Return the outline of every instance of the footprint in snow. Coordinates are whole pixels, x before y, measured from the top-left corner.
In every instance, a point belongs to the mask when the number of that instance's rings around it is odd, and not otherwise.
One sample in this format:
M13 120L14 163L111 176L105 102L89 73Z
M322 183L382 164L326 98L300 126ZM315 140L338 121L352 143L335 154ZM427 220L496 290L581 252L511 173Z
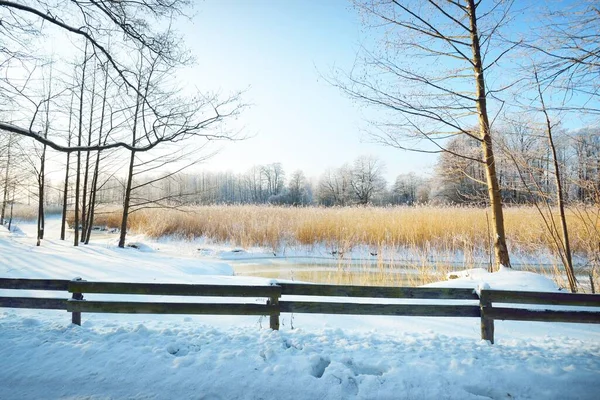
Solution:
M313 360L312 359L312 364L310 374L315 377L320 379L323 375L326 369L330 364L331 363L329 359L321 357L319 357Z
M382 376L386 371L387 373L387 368L379 366L375 366L363 364L355 364L351 359L343 363L352 371L355 376L361 375L365 375Z

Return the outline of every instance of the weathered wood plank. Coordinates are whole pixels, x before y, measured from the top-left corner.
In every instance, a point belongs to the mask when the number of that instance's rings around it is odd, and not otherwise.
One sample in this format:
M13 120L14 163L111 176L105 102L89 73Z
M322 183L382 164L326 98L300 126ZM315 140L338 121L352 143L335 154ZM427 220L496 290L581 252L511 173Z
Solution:
M83 301L69 300L67 303L67 312L117 313L146 314L196 314L219 315L271 315L279 312L279 308L264 304L243 304L221 303L157 303L135 302L111 301Z
M332 285L285 283L280 283L283 295L325 296L356 297L385 298L445 299L462 300L478 300L479 298L473 289L445 288L428 288L394 287L359 286L343 285Z
M545 292L531 292L500 290L485 290L491 302L505 303L528 304L558 305L583 306L600 307L600 294L579 294L567 293Z
M72 323L81 326L81 312L72 312ZM79 293L73 293L71 299L74 300L84 300L83 294ZM81 281L81 278L76 280Z
M13 308L45 309L66 310L67 306L67 299L42 298L20 297L0 297L0 307Z
M476 305L414 305L380 304L342 303L317 302L280 301L281 312L300 313L337 314L376 315L412 316L447 317L480 317L480 308Z
M282 289L278 286L245 286L223 285L181 284L141 283L104 282L69 281L68 292L77 293L133 294L148 295L166 295L189 296L241 297L268 297L279 296Z
M533 310L510 308L488 307L483 310L485 315L496 320L534 321L547 322L591 323L600 323L600 312L580 311L567 311L545 310Z
M279 330L280 326L279 316L280 318L280 312L278 312L270 315L270 328L273 330ZM267 304L271 306L272 306L278 310L280 310L280 298L278 297L271 297L268 302Z
M482 290L480 296L480 311L481 317L480 324L481 340L488 340L492 345L494 342L494 332L495 330L494 319L489 317L487 314L487 310L491 308L492 304L489 298L489 292L485 290Z
M0 289L12 289L35 290L63 291L67 291L69 280L38 279L22 279L4 278L0 278Z

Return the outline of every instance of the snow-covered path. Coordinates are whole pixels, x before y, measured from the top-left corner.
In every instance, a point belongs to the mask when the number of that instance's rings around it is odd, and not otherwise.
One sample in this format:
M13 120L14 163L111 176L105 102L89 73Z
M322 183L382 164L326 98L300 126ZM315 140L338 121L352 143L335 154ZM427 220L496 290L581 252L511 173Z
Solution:
M82 327L71 325L69 314L62 311L0 309L0 399L305 399L600 399L600 325L512 322L496 322L496 345L479 340L479 321L475 318L432 318L299 315L282 315L282 331L269 331L267 320L256 317L84 314ZM22 235L10 234L0 227L0 277L69 278L81 276L89 280L251 284L267 284L267 279L231 276L231 268L221 260L154 250L117 249L111 241L75 248L59 241L47 240L38 248L25 224ZM556 291L553 281L536 274L512 271L490 274L474 271L471 275L439 285L473 287L484 281L493 288ZM15 295L17 291L0 290L0 295Z
M178 323L150 322L145 324L127 323L97 325L89 323L79 327L41 319L23 318L6 311L0 320L0 383L0 397L4 399L81 399L412 399L597 399L600 392L600 343L570 339L512 340L493 346L479 340L447 336L428 331L417 334L358 334L341 329L312 332L300 330L277 332L261 329L216 329L187 322L183 319Z

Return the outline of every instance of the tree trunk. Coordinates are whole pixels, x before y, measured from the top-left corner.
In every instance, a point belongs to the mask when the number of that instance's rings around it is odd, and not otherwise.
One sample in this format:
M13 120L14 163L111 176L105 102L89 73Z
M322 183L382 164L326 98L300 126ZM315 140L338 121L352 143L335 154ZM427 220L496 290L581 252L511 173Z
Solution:
M44 208L45 186L45 163L46 147L44 144L40 163L40 171L38 177L38 207L37 230L37 240L36 245L40 246L44 236Z
M87 242L88 222L87 213L90 207L87 195L90 164L90 159L91 151L86 151L86 159L84 173L84 178L82 196L82 214L81 218L82 226L81 242ZM91 97L90 112L87 145L91 146L92 135L95 92L95 88L96 68L94 68L92 79L92 86Z
M118 247L124 248L127 229L127 222L129 214L130 201L131 197L131 191L133 175L133 171L135 159L135 153L133 150L131 153L126 186L124 200L122 217L121 228L119 240Z
M12 198L10 206L10 213L8 227L9 232L11 231L11 227L13 218L13 209L15 198L15 189L13 185L12 196Z
M477 28L477 21L475 0L467 0L468 7L470 10L469 16L470 22L474 74L476 79L476 86L477 106L480 134L482 141L482 147L491 212L492 212L492 224L494 236L494 248L496 268L498 269L502 266L510 268L511 264L506 241L502 203L500 190L496 173L496 168L487 109L484 73L480 48L479 35Z
M40 246L44 236L45 221L44 216L45 185L45 163L47 146L43 145L42 154L40 160L40 169L38 177L38 208L37 231L37 246ZM49 119L49 112L52 86L51 88L52 80L52 69L51 67L48 88L48 93L45 114L45 120L44 138L47 139L50 124Z
M90 196L88 216L88 220L86 224L87 230L84 243L88 245L91 235L94 218L95 209L97 193L97 186L99 171L100 157L101 151L96 151L96 158L92 180L90 191ZM101 111L100 123L98 137L98 146L102 145L102 135L104 124L106 99L108 80L108 75L106 72L104 82L102 106Z
M8 201L9 189L9 180L10 174L9 174L11 163L11 154L12 138L13 140L12 134L9 133L9 139L7 149L7 161L5 175L4 183L3 200L1 209L0 214L0 225L4 224L5 215L6 207Z
M135 162L135 151L132 150L131 153L127 179L124 197L121 227L118 247L124 248L127 229L127 222L129 214L129 210L131 197L133 173ZM135 145L139 110L140 108L140 98L139 93L141 89L141 77L140 75L138 86L138 96L136 102L136 106L134 114L134 119L132 133L132 144Z
M88 213L88 220L86 224L87 228L85 239L85 244L89 244L90 239L94 220L97 186L97 182L98 178L100 157L100 152L98 151L96 159L96 162L91 184L90 193L90 205Z
M561 183L561 178L559 170L559 166L556 155L556 151L551 132L550 122L547 118L548 133L548 137L553 156L553 160L554 166L557 191L557 199L559 210L563 240L564 252L564 262L567 276L571 291L576 294L577 290L577 284L572 261L572 256L569 237L564 204L564 196Z
M577 284L572 261L572 257L564 204L564 196L562 188L560 171L556 149L553 138L551 121L546 108L543 95L537 73L534 69L535 77L543 113L545 117L546 127L550 150L552 155L554 169L556 189L557 201L559 207L559 211L563 241L562 245L564 254L561 255L567 276L571 292L577 293Z
M75 188L74 233L74 246L78 246L79 242L79 208L80 186L81 164L81 151L77 151L76 177ZM82 69L82 78L80 90L78 128L78 146L81 146L82 139L83 119L83 100L85 76L87 61L87 40L86 43L84 53L84 61Z
M62 209L61 226L60 239L65 241L66 229L66 222L68 202L68 185L69 179L70 157L70 151L67 155L65 173L65 178L63 192L63 202ZM72 92L71 103L69 111L68 136L68 146L71 147L71 140L72 138L71 131L72 113L74 96Z

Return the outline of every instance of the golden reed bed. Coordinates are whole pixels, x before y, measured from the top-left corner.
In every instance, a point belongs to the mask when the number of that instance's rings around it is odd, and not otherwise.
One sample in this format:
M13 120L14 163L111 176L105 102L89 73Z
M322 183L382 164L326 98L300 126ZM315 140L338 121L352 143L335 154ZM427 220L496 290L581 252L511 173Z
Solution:
M321 243L345 250L355 246L430 248L440 251L455 251L471 252L477 249L488 249L490 244L490 231L488 227L488 211L483 208L449 207L354 207L334 208L308 207L302 208L248 205L230 206L193 206L182 210L152 209L139 211L132 214L129 220L129 230L153 237L173 236L189 239L203 236L218 241L225 241L238 246L264 246L277 249L282 245L311 245ZM551 240L539 214L534 207L517 207L505 209L506 228L510 246L524 252L552 249ZM576 253L587 254L590 250L590 235L581 220L570 213L568 222L571 234L572 248ZM95 224L116 228L120 226L120 212L98 214Z
M159 209L142 210L131 214L128 225L131 232L144 234L154 238L169 236L185 239L204 237L215 241L243 247L259 246L270 248L279 255L283 249L299 245L311 247L325 245L327 249L344 252L359 246L367 246L377 254L377 268L374 273L371 263L365 264L365 271L356 282L356 275L347 274L342 267L327 282L332 283L377 284L407 284L396 279L409 279L412 286L443 279L446 273L457 268L456 264L447 262L458 255L462 268L469 268L484 262L490 252L490 231L488 227L489 214L486 208L441 206L397 207L344 207L336 208L308 207L300 208L258 205L239 205L233 206L215 205L190 207L181 210ZM551 255L555 253L554 245L539 213L534 207L505 207L506 228L511 252L533 256L533 265L519 265L520 270L532 268L554 278L561 287L565 285L561 262L555 257L555 262L540 268L536 255L542 254ZM568 219L573 252L590 260L599 254L600 220L597 209L569 210ZM95 224L115 228L120 227L121 213L117 205L102 209L96 216ZM395 274L398 253L410 252L411 257L408 262L400 261L418 272L408 277ZM17 211L22 218L33 219L32 212L27 212L28 206ZM600 272L596 269L592 273L596 286L600 286ZM586 215L586 223L582 223L582 215ZM72 224L72 212L69 219Z

